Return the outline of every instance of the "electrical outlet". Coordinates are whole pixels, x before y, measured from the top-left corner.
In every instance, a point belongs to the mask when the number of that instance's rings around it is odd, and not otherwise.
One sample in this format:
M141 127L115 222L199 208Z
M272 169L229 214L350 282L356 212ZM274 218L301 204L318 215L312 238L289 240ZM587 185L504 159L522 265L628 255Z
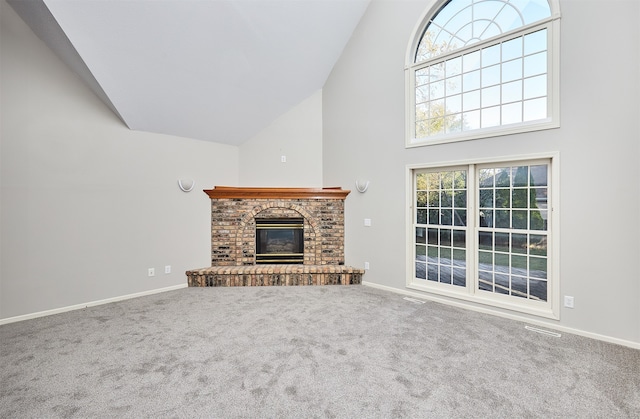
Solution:
M281 155L281 163L286 163L287 159L286 155Z
M365 270L369 270L370 268L370 266L369 262L364 262L364 268Z
M574 308L574 297L572 296L564 296L564 306L568 308Z
M148 271L148 276L151 277L155 276L155 269L153 268L149 268Z
M371 219L367 218L365 218L364 221L364 226L371 226L372 224L372 223Z
M164 269L164 273L166 274L170 274L171 272L171 265L166 265Z

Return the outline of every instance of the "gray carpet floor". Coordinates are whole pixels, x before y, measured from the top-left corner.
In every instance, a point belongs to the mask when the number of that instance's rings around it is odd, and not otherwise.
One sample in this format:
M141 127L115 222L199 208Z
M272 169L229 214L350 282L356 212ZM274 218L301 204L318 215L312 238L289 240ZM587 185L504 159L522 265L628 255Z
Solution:
M71 418L165 418L374 418L521 417L640 418L640 351L568 334L559 338L525 330L525 324L430 302L420 304L406 300L400 295L363 286L190 288L0 326L0 418Z

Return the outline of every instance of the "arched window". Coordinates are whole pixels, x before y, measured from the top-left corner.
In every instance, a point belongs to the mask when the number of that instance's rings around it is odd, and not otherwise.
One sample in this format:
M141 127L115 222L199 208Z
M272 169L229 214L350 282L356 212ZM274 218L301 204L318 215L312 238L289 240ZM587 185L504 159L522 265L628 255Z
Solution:
M413 146L471 139L558 127L558 17L557 7L545 0L450 0L435 2L415 30L407 55L407 88L408 92L407 133L407 146Z

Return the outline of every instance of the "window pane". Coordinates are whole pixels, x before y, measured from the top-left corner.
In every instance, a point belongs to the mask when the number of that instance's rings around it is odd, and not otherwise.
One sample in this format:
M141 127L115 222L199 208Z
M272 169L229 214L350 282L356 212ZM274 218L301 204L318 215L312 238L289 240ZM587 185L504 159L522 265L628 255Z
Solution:
M495 213L495 227L498 228L510 228L510 219L511 211L509 210L496 210Z
M442 191L441 194L441 206L444 207L452 207L453 205L453 200L452 202L453 196L453 192L449 191Z
M454 225L459 226L466 226L467 224L467 212L466 210L458 209L454 209Z
M510 7L504 7L496 17L495 20L496 24L498 25L506 32L517 28L523 26L524 23L520 15L514 8Z
M529 254L534 255L547 256L547 235L535 235L530 235L529 248Z
M481 210L479 213L479 219L480 217L479 223L481 227L493 227L493 211L491 210Z
M416 218L416 222L419 224L426 224L427 222L427 211L425 210L419 209L415 212L417 213Z
M433 224L437 225L440 224L440 211L437 209L430 209L428 212L429 217L428 222L429 224Z
M439 207L440 205L440 193L437 191L429 191L427 197L428 195L428 200L427 202L429 207Z
M513 189L512 194L512 208L528 208L528 189L520 188L516 188L518 189Z
M496 208L510 208L510 190L508 189L500 189L496 190L496 200L495 204Z
M493 189L481 189L480 192L480 208L493 208L493 202L494 193Z
M425 244L426 242L426 229L423 227L416 227L416 238L415 236L416 243L421 244Z
M479 69L480 67L480 51L475 51L468 54L463 55L463 72L467 73L468 72Z
M427 192L423 191L418 191L416 194L416 206L421 207L426 207L427 205Z
M445 82L446 81L443 80L439 81L433 82L427 86L429 86L429 93L431 100L443 98L445 94Z
M523 78L522 77L522 59L518 59L509 61L502 64L502 83L507 82Z
M511 237L512 242L511 245L511 253L522 253L527 254L527 234L517 234L513 233Z
M479 249L484 250L493 250L493 233L484 231L481 231L477 234L479 234L478 241L479 239Z
M547 71L547 52L541 52L524 58L524 76L527 77L540 74L545 74Z
M500 46L501 45L497 44L492 46L482 49L482 66L485 67L500 63Z
M547 92L547 78L546 73L545 75L535 76L537 77L528 78L524 80L524 99L529 99L537 97L546 96Z
M510 168L506 167L504 168L495 168L496 187L508 187L511 185L510 172Z
M502 124L504 125L522 122L522 104L518 102L502 106Z
M457 286L462 286L462 287L466 286L466 269L453 267L453 284Z
M462 70L462 57L458 57L451 59L447 60L445 65L446 71L446 77L451 77L460 74Z
M493 169L481 169L479 172L479 185L482 187L489 187L494 186L494 179L493 175L494 173Z
M461 93L462 89L462 76L453 76L455 77L450 77L446 79L446 95L449 96Z
M494 259L494 263L495 271L498 272L503 272L508 273L509 271L509 261L510 259L508 254L496 253L495 252Z
M471 110L480 108L480 91L477 90L463 94L463 109L465 112Z
M446 246L450 247L452 243L452 237L451 230L447 229L440 229L440 245L442 246Z
M426 279L426 263L420 261L416 261L415 264L415 277L419 279Z
M453 230L452 238L454 247L463 248L467 247L466 246L466 231L464 230Z
M527 256L515 255L511 255L511 272L514 274L523 275L527 275Z
M504 84L502 86L502 102L505 103L518 101L522 100L523 96L522 80L518 80L513 82Z
M480 110L477 111L465 112L463 116L463 130L469 130L478 129L481 127L480 122Z
M416 106L420 105L429 100L429 91L427 86L420 86L416 88ZM424 107L428 109L426 106Z
M479 273L479 289L482 290L489 291L493 291L493 274L490 272L486 272L482 271L480 272Z
M509 276L508 275L500 274L496 274L495 277L495 292L501 294L509 294L510 286Z
M509 249L510 237L509 233L497 233L499 232L495 233L495 249L496 251L505 252L509 252Z
M527 227L528 215L526 210L524 211L519 210L516 210L512 211L512 228L517 229L527 229Z
M502 44L502 60L505 61L520 57L522 56L522 43L523 41L522 36L514 39L507 41Z
M533 257L529 257L529 275L536 278L547 279L547 258L535 257L531 256Z
M527 298L528 294L528 289L527 278L522 277L511 276L511 295L522 298Z
M428 231L428 244L433 245L437 245L439 242L438 230L435 228L428 228L427 233Z
M547 165L537 165L535 166L531 166L530 170L531 174L531 186L547 186Z
M512 168L512 178L513 180L512 185L515 187L521 187L529 185L529 170L528 166L518 166Z
M466 198L466 191L462 190L458 190L460 191L455 191L454 198L454 206L458 208L466 208L466 203L467 205Z
M529 55L538 52L546 50L547 46L547 42L546 29L544 29L524 36L524 54Z
M481 110L481 124L482 128L495 126L500 125L500 107L496 105L496 107L484 109ZM484 90L496 89L498 96L499 94L499 86L494 87L496 88L483 89L483 104L484 102Z
M547 211L532 210L530 213L530 230L547 230L547 222L546 222L548 214Z
M440 263L443 264L451 264L452 253L452 249L450 248L442 247L440 250Z
M542 98L538 99L529 100L524 102L524 106L523 119L526 121L536 120L539 119L543 119L547 117L547 110L546 106L547 102L546 98Z
M428 67L416 70L415 75L415 82L416 86L420 86L425 84L429 82L429 69Z
M529 287L531 298L537 300L543 301L547 301L547 282L542 280L529 279Z
M480 70L476 70L471 72L464 74L462 79L463 83L463 91L466 92L473 90L476 90L480 88Z
M481 83L482 87L492 86L500 83L500 65L493 65L495 66L487 67L483 68L481 72L481 77L482 81Z

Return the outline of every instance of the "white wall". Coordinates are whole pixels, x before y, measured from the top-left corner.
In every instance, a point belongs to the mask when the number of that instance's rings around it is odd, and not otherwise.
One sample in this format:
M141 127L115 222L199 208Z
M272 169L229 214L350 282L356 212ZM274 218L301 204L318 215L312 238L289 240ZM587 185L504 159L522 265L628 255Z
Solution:
M320 90L277 119L260 133L240 146L240 184L244 186L269 187L322 187L322 91ZM286 163L281 162L281 156L286 156Z
M405 165L498 156L560 151L560 273L561 295L575 296L575 309L561 309L559 322L546 320L547 324L640 344L640 284L638 271L639 239L639 164L639 61L640 37L637 24L640 3L633 0L605 1L561 0L561 129L410 149L404 147L405 88L404 79L405 53L413 27L430 2L426 0L404 1L373 0L323 89L323 176L325 184L351 184L358 178L372 181L366 194L352 194L346 201L346 264L358 266L369 260L371 268L363 277L367 282L405 290L406 241L412 239L405 236ZM363 218L372 218L372 227L363 227Z
M219 184L238 185L238 147L129 130L44 45L5 2L1 0L1 129L0 133L1 205L0 319L43 311L186 283L185 270L210 265L210 200L201 190ZM178 189L177 178L192 177L196 182L195 190L187 194ZM156 277L148 278L148 267L155 267ZM172 265L172 274L164 274L164 265Z

